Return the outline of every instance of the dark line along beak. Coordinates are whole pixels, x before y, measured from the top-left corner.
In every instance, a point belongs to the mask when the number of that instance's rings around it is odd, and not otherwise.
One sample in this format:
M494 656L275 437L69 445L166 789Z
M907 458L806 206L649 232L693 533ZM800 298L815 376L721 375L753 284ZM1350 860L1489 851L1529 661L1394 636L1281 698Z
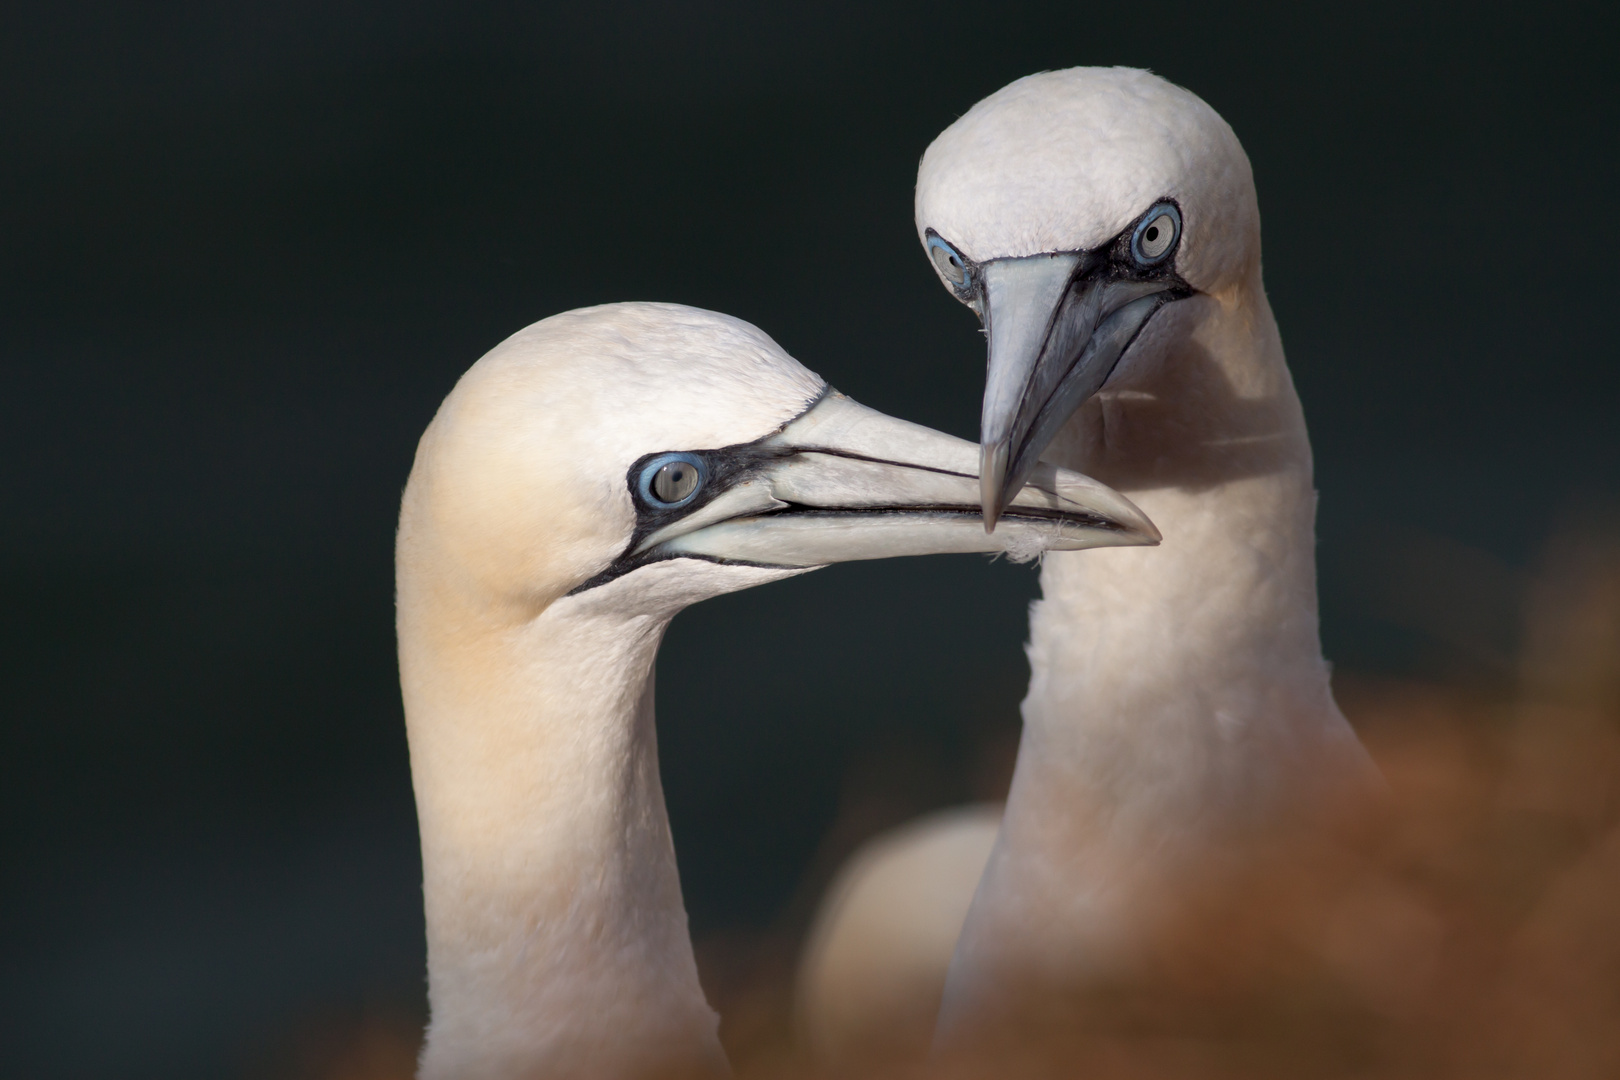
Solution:
M1079 252L990 260L980 265L983 311L988 339L988 365L981 424L981 499L986 530L993 530L1053 438L1084 401L1100 389L1142 327L1161 305L1191 293L1173 274L1145 280L1122 275L1103 252Z
M948 552L1005 552L1024 559L1045 550L1156 544L1160 534L1140 510L1112 489L1078 473L1045 465L1006 504L1004 529L992 536L982 525L975 445L871 410L834 391L830 394L759 446L773 455L744 481L727 489L696 511L646 536L629 555L651 558L689 556L782 567L811 567L835 562Z

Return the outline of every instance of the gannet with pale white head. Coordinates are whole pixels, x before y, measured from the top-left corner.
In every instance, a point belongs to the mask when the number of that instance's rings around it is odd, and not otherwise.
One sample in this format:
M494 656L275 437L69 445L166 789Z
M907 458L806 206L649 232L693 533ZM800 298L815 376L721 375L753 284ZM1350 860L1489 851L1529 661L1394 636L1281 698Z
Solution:
M1259 214L1249 162L1230 127L1198 97L1142 70L1079 68L1022 78L977 104L934 141L921 161L915 202L918 234L942 283L983 320L989 346L982 424L982 498L988 524L1041 458L1093 474L1132 496L1164 531L1155 552L1107 552L1081 561L1055 552L1042 564L1042 600L1032 606L1025 725L1002 829L971 903L945 985L937 1043L961 1049L1027 1027L1040 1012L1063 1023L1063 995L1152 978L1154 930L1188 893L1319 808L1378 789L1375 770L1333 701L1319 640L1315 585L1312 459L1303 417L1262 283Z
M993 537L981 526L974 445L872 411L831 390L748 323L675 305L621 304L567 313L539 322L497 346L460 380L423 436L403 499L396 553L400 668L423 852L431 1019L420 1066L423 1078L705 1076L725 1073L715 1020L698 985L657 767L651 670L667 622L688 604L840 561L950 551L1036 551L1154 542L1153 526L1124 498L1072 472L1044 467L1008 506ZM724 657L715 658L716 693L724 693Z

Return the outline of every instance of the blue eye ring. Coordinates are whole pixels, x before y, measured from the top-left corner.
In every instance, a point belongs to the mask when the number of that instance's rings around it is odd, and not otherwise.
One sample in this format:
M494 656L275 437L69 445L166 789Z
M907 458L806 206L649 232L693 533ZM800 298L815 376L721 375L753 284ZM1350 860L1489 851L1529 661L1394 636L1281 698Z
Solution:
M950 244L937 234L930 231L927 235L926 242L929 257L936 269L952 288L963 293L969 289L972 279L972 268L966 259ZM960 280L952 272L953 267L960 273Z
M658 455L650 460L642 469L637 480L637 492L647 505L662 510L677 509L691 503L703 489L708 479L708 469L702 458L695 454L684 452L671 452ZM667 466L676 463L686 464L695 470L697 478L696 483L689 492L674 501L668 501L655 494L654 484L661 470Z
M1142 217L1132 234L1130 245L1131 256L1141 265L1152 266L1164 262L1174 252L1182 232L1182 221L1179 209L1174 203L1162 202L1153 206ZM1171 222L1171 237L1159 248L1157 238L1148 241L1144 235L1150 226L1167 216ZM1150 247L1158 247L1156 255L1148 251Z

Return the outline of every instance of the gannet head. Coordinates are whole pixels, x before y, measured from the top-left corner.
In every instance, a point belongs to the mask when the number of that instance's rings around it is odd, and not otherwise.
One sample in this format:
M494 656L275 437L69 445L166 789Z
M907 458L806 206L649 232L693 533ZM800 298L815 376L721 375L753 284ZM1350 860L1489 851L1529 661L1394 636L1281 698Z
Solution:
M1113 376L1150 368L1165 353L1165 336L1142 333L1163 308L1197 293L1216 295L1259 274L1259 218L1250 165L1232 130L1207 104L1189 92L1145 71L1125 68L1076 68L1022 78L978 103L930 144L921 161L915 202L917 231L941 280L954 295L978 313L987 331L989 358L981 425L982 501L989 528L1035 466L1041 453L1075 410Z
M978 506L977 450L973 444L877 413L832 390L756 328L735 318L676 305L639 303L583 309L548 318L511 337L480 360L458 383L423 436L402 508L399 549L402 577L430 559L439 584L532 611L613 583L616 603L660 611L831 562L937 552L1062 550L1158 542L1153 525L1124 497L1080 474L1044 466L1006 507L1003 530L987 537Z

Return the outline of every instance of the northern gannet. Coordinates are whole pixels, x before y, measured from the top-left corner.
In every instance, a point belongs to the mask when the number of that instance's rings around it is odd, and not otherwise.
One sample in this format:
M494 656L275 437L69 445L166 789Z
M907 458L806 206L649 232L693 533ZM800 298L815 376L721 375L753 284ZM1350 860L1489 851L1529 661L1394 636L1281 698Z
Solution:
M1134 497L1165 534L1158 551L1046 558L1031 621L1031 684L1023 706L1024 729L1002 828L966 919L947 981L939 1026L944 1045L1014 1022L1035 998L1152 975L1154 925L1203 880L1316 810L1379 787L1372 763L1334 702L1318 635L1312 459L1306 428L1262 282L1259 210L1249 162L1231 128L1197 96L1143 70L1079 68L1022 78L976 105L930 144L918 171L916 227L942 283L981 316L989 339L980 472L988 523L1040 458L1094 474Z
M1153 979L1156 932L1192 892L1320 809L1379 790L1377 772L1332 698L1317 626L1312 458L1304 421L1262 283L1259 211L1249 162L1231 128L1199 97L1147 72L1123 68L1078 68L1021 78L977 104L932 142L921 160L915 202L917 234L942 284L981 318L989 344L981 431L983 503L989 522L1040 459L1095 475L1132 497L1165 534L1158 550L1044 558L1041 599L1032 606L1023 735L1001 831L978 885L946 978L936 1046L969 1049L1047 1019L1063 1025L1065 997Z
M555 315L508 338L464 374L423 435L403 497L397 543L397 619L401 680L422 844L431 1018L419 1069L423 1080L724 1075L715 1017L698 984L659 777L653 721L653 662L664 628L691 603L845 560L952 551L1034 552L1155 541L1152 525L1123 498L1083 477L1046 467L1010 505L993 536L982 529L974 445L872 411L833 391L753 326L725 316L667 304L618 304ZM725 657L714 658L715 692L724 694Z

